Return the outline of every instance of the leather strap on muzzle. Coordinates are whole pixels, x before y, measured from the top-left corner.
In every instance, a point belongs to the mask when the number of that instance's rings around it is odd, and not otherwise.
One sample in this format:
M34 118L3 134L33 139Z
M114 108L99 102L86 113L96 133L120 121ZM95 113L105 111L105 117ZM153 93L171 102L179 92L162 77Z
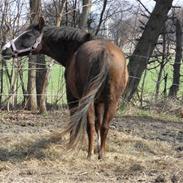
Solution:
M30 52L31 55L33 51L37 49L37 48L41 42L43 37L43 33L42 32L38 38L37 38L35 43L30 47L23 49L17 49L15 45L15 41L13 40L12 39L11 44L15 57L18 57L19 54L27 52Z

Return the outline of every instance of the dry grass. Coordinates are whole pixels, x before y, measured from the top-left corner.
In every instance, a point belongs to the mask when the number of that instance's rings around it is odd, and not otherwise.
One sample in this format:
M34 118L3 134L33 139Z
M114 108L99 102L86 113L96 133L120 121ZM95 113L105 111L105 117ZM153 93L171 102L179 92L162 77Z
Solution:
M175 99L167 98L168 99L161 100L154 102L149 103L148 106L144 107L144 109L140 108L138 108L135 106L133 106L129 103L125 108L125 110L119 110L119 114L125 115L136 116L134 115L145 117L153 117L153 119L158 119L156 120L164 121L183 122L183 109L181 101L179 101Z
M180 148L180 151L175 149L176 146L182 147L182 142L175 145L167 141L163 141L146 138L134 134L130 132L123 132L120 128L116 127L110 130L109 134L106 158L102 161L97 160L97 155L94 155L91 161L86 159L86 148L84 145L79 151L65 152L63 144L63 140L53 139L53 131L59 131L62 127L63 123L67 122L68 118L68 114L52 113L46 116L35 115L25 112L20 112L8 114L4 113L1 118L1 125L0 129L1 133L0 144L0 182L8 183L9 182L44 183L79 182L122 182L129 183L142 182L146 183L155 182L183 182L183 152Z

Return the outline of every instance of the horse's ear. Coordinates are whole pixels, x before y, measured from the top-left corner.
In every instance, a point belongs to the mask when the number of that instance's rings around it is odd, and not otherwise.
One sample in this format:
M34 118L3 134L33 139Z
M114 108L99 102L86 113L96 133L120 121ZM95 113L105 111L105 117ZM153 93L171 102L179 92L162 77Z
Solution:
M43 17L41 17L40 16L38 25L39 27L40 32L41 31L45 25L45 21Z
M85 38L84 36L85 41L93 40L92 39L93 37L91 33L86 33Z

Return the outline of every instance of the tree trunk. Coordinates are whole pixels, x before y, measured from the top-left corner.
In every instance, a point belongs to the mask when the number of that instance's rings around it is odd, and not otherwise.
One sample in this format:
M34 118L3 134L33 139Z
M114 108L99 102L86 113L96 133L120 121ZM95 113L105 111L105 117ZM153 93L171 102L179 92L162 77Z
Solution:
M79 27L84 29L87 30L88 30L88 27L87 22L88 18L91 8L91 0L83 0L82 3L83 1L82 6L83 6L82 9L82 13L80 17Z
M45 113L47 111L46 104L46 94L48 83L48 73L49 71L47 70L45 56L43 55L37 55L35 56L36 70L36 76L35 81L34 81L36 85L36 89L37 95L35 100L37 101L37 105L40 113ZM39 20L41 13L41 0L38 0L37 3L33 2L35 3L34 6L35 12L37 12L33 18L33 19L36 24ZM58 20L61 21L61 19Z
M168 77L168 73L166 73L164 77L164 86L163 95L165 99L167 96L167 85Z
M176 23L176 52L175 61L173 67L173 82L171 87L170 88L169 93L169 97L176 97L177 95L178 89L179 91L180 75L180 71L182 55L182 30L181 25L179 20L177 18Z
M20 68L18 74L19 74L20 82L23 94L23 97L22 106L25 106L26 105L27 93L27 92L23 78L23 70L21 66L20 67L21 63L19 66Z
M146 25L143 33L131 57L129 61L128 67L130 78L124 95L125 99L129 101L133 96L135 92L136 91L142 75L147 66L150 57L153 51L157 41L160 33L161 33L163 26L167 18L167 15L172 5L173 0L156 0L156 4L154 9Z
M56 26L59 27L61 26L62 19L64 10L66 4L66 0L62 0L62 1L61 5L60 3L58 9L60 10L56 13L58 13L56 16Z
M158 77L156 84L155 100L156 102L158 99L158 98L160 90L161 81L164 68L166 63L165 64L166 60L165 61L166 57L166 29L164 25L162 37L163 44L162 42L163 46L162 44L163 47L162 50L163 48L162 52L163 50L162 54L162 58L160 62L160 66L159 70Z
M1 65L0 78L1 78L0 81L0 108L2 103L3 87L3 81L4 71L3 72L4 63L3 65L4 61L5 60L1 59Z
M29 67L28 74L28 85L27 87L28 95L27 108L33 112L35 112L37 110L37 106L36 89L36 63L37 57L35 56L30 56L29 60L28 69Z
M68 1L66 0L65 9L65 25L68 26Z
M47 97L46 97L48 82L49 71L46 66L45 60L45 56L43 55L38 55L37 66L37 68L40 68L37 70L36 77L36 82L37 96L37 100L39 108L39 112L41 113L45 113L47 111L46 106L46 101Z
M33 111L33 112L37 110L37 105L36 88L36 69L37 55L31 55L29 59L29 63L28 80L28 101L27 105L29 110ZM40 13L40 9L41 1L39 0L30 0L30 5L31 21L29 22L33 23L37 23L39 18Z
M75 0L73 1L73 5L72 10L73 8L72 20L71 27L76 27L77 25L77 15L76 10L77 12L77 2L78 4L77 0ZM69 22L68 11L68 7L69 7L67 3L67 7L66 14L67 12L66 17L66 21L68 25Z
M1 49L2 49L3 44L6 43L6 35L8 31L7 29L7 31L3 31L3 24L5 24L5 20L7 12L8 6L8 2L9 1L5 0L3 4L4 6L5 7L1 10L4 10L0 13L2 13L1 18L0 32L0 36L2 40ZM1 64L0 79L0 107L2 103L3 92L4 82L4 62L5 62L3 58L1 58Z

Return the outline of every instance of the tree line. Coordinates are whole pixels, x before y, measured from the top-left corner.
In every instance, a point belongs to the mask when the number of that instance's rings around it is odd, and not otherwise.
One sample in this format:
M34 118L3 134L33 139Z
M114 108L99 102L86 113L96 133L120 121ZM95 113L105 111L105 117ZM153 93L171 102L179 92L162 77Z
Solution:
M156 100L163 95L165 97L177 97L181 80L182 41L182 31L183 23L181 19L183 13L183 9L178 6L173 6L173 0L156 0L153 10L149 10L140 0L136 0L136 5L132 4L127 0L62 0L52 0L48 1L34 0L5 0L0 2L0 28L1 48L8 39L11 39L17 35L28 25L36 22L40 16L44 17L48 25L57 26L57 27L66 26L81 28L90 32L98 38L110 39L122 49L126 52L129 60L128 67L130 77L126 91L123 97L129 102L135 96L137 96L136 100L139 100L142 105L144 96L144 89L146 74L149 70L158 69L157 78L155 84L155 91L154 96ZM5 60L0 59L0 106L8 108L17 106L17 81L19 81L23 95L23 99L21 105L30 110L44 112L47 110L47 99L46 94L49 81L50 67L48 67L47 60L44 55L38 55L28 57L28 65L27 84L23 79L24 71L20 62L13 61L10 69ZM167 64L172 64L173 59L171 82L171 87L167 89L167 84L168 74L165 69ZM8 78L9 90L5 92L5 78ZM160 87L162 79L164 83L164 87L161 94ZM2 96L7 92L7 97Z

